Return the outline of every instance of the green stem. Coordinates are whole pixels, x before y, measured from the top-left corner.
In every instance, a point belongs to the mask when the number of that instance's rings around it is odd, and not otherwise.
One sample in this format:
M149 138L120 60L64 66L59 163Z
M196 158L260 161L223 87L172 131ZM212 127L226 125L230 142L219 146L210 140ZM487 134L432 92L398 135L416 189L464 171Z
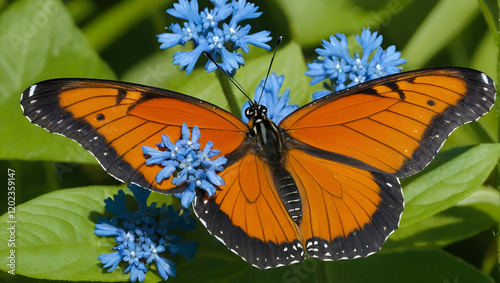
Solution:
M122 36L132 27L143 20L151 16L151 14L157 11L164 10L167 5L172 1L154 1L132 0L125 0L119 2L109 9L104 12L93 20L83 28L84 33L91 44L98 51L103 50L121 36Z
M440 0L435 6L414 34L402 51L403 57L408 60L404 68L408 70L420 68L437 53L460 33L465 28L472 22L479 13L479 7L476 1L471 1L463 0L459 1L455 0Z
M498 103L497 102L494 106L495 115L497 119L497 127L498 131L497 138L499 142L500 140L500 107ZM496 187L499 191L500 189L500 160L499 160L496 167L495 184ZM500 59L499 61L499 65L497 69L497 79L500 75Z
M236 102L231 82L229 80L226 75L221 72L221 71L217 70L216 75L219 81L222 88L224 94L228 103L230 112L236 116L239 117L241 116L241 112L237 102Z

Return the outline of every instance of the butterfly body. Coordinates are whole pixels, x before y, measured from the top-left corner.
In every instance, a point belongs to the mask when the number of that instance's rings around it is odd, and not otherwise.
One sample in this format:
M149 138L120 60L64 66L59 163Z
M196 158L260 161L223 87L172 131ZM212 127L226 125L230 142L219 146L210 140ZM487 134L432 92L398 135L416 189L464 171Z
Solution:
M200 128L200 144L211 141L229 161L218 175L226 181L211 198L200 190L193 203L194 212L209 231L231 250L258 268L270 268L299 262L308 257L330 260L349 259L368 256L378 251L389 235L398 227L405 202L398 178L412 175L423 169L434 157L448 136L459 126L478 119L492 108L496 92L493 80L479 71L462 68L437 68L402 73L374 80L321 98L298 109L276 124L267 118L264 108L256 103L247 110L250 122L246 124L228 112L210 103L175 92L141 85L113 81L82 79L58 79L41 82L28 88L22 95L21 104L25 115L31 122L52 132L61 134L76 141L92 153L107 172L118 179L166 194L180 193L187 187L173 185L170 178L157 183L155 176L163 168L159 165L146 165L142 146L156 147L163 133L175 141L180 137L182 123Z
M254 150L254 154L260 157L269 168L270 175L281 201L285 207L293 221L299 224L302 216L302 207L300 194L294 179L290 173L284 168L288 149L287 148L290 137L286 137L287 133L270 119L266 117L267 108L254 102L245 112L249 121L249 128L252 129L249 134L250 138L249 144Z

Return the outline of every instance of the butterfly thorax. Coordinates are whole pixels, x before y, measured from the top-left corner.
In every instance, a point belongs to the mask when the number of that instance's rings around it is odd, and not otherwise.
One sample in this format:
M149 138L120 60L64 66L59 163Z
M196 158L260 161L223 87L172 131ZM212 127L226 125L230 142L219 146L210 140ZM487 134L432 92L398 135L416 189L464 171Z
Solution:
M301 222L302 212L301 197L294 179L290 173L284 167L286 154L285 139L285 135L284 131L266 116L267 108L261 105L254 104L247 108L245 113L250 122L248 123L250 130L248 135L249 143L252 144L254 154L263 159L269 168L276 189L284 206L287 210L291 218L298 224Z
M284 161L284 145L283 136L278 128L270 119L266 118L264 119L255 119L250 122L250 125L252 130L250 134L254 144L256 153L262 158L270 165L276 166L280 166Z
M253 150L255 154L264 159L266 163L272 166L281 166L284 162L285 153L283 132L272 120L267 117L267 108L254 102L251 106L246 109L245 114L249 120L249 124L248 125L250 130L248 134L248 142L253 145Z

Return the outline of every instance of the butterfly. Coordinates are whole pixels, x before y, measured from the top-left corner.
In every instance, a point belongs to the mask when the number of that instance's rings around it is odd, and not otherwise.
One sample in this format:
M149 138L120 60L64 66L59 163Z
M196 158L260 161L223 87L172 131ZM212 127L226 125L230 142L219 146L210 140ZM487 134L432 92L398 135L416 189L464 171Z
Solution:
M493 106L496 92L493 80L479 71L462 68L436 68L400 73L371 81L331 94L305 105L287 116L277 125L266 117L266 107L253 101L244 113L249 119L248 125L225 110L207 102L177 92L124 82L90 79L54 79L35 84L23 92L21 102L24 114L31 122L53 133L61 134L74 140L94 155L104 169L117 179L166 194L180 193L185 187L172 185L167 179L157 184L155 176L161 168L157 165L146 165L141 145L154 147L164 133L174 140L180 137L180 127L184 122L191 128L196 124L201 133L200 143L212 142L229 161L219 175L226 181L211 198L200 190L193 203L194 212L211 233L232 251L257 268L268 268L292 264L311 256L325 261L365 257L378 251L391 233L397 229L405 205L399 179L417 173L429 164L449 135L459 126L478 119Z

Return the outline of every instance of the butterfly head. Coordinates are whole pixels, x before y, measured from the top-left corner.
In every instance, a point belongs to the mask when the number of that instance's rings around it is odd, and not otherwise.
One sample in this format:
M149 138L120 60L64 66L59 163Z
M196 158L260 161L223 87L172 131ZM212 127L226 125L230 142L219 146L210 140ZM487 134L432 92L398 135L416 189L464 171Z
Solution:
M245 111L245 115L248 119L250 121L254 121L258 120L267 119L267 112L268 110L266 106L258 104L259 103L253 102Z

